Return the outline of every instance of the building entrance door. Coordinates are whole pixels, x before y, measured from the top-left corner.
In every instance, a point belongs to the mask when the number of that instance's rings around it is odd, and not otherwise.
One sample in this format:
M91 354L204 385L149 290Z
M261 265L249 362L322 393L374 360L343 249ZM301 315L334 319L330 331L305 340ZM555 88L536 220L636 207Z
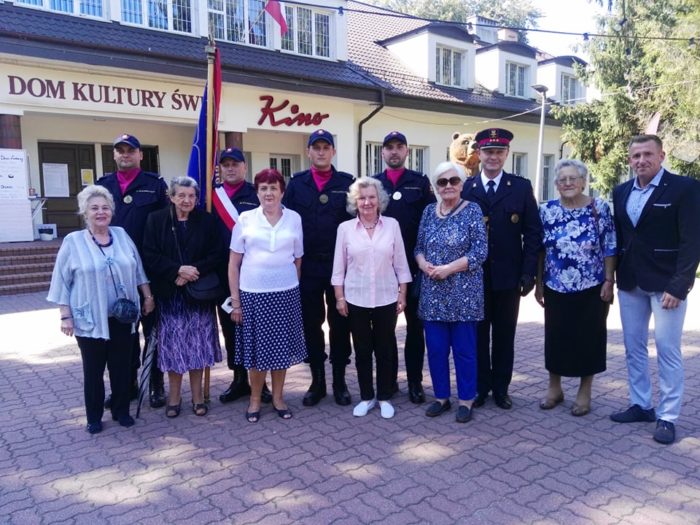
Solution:
M44 212L44 222L48 224L56 224L59 237L82 228L82 219L77 213L77 205L76 196L88 182L91 173L93 182L95 175L95 153L94 146L90 144L75 144L38 142L41 185L41 195L46 197L46 208ZM56 193L61 193L61 196L51 196ZM47 182L54 179L48 184L52 187L47 188ZM87 178L83 182L82 175ZM64 180L67 172L67 181Z

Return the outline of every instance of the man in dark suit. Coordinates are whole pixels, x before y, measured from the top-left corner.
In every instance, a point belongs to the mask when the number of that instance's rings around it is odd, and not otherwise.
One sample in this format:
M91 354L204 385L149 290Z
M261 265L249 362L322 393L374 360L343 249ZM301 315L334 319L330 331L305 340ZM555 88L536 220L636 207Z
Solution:
M143 239L147 216L152 212L166 207L170 201L167 195L167 185L159 174L142 171L140 166L143 159L143 154L139 140L131 134L122 134L113 141L113 154L117 172L106 174L98 180L97 184L106 187L114 197L115 207L111 225L123 227L132 239L143 260ZM150 387L150 407L157 408L164 406L165 402L162 372L154 365L151 370ZM137 375L140 364L140 346L137 332L134 342L132 361L132 398L135 399L138 393L137 382ZM155 323L155 314L151 314L139 319L146 342L149 337ZM105 408L111 407L111 394L105 401Z
M387 166L386 170L373 176L379 179L390 198L389 203L383 214L396 219L399 223L407 257L414 284L418 272L418 268L414 255L418 229L424 208L429 204L435 202L428 177L424 174L406 168L405 164L409 151L405 135L397 131L391 131L384 139L382 149L382 157ZM422 321L418 317L418 294L410 287L404 312L406 323L406 337L404 351L405 363L407 375L409 400L416 404L423 403L425 399L422 383L422 373L425 349ZM398 371L398 362L394 370L394 381Z
M326 130L320 129L313 132L308 139L307 154L311 163L310 169L293 175L283 197L283 205L297 212L302 220L304 252L301 270L300 285L304 331L312 377L312 383L303 399L304 406L315 406L326 394L325 364L326 356L323 328L324 320L328 319L330 355L333 373L333 390L335 402L342 406L349 405L352 401L345 382L345 372L351 353L349 322L337 312L334 289L330 282L332 270L337 230L339 224L351 218L346 209L346 198L348 190L354 179L351 174L338 171L331 163L335 154L333 134Z
M475 202L481 206L488 233L488 257L484 264L484 320L479 322L477 328L477 394L473 406L482 407L491 391L497 406L503 409L509 409L513 406L508 390L512 377L514 357L514 341L521 296L526 296L534 287L538 255L542 248L543 230L530 180L503 171L513 134L505 129L491 128L479 132L475 138L481 165L480 174L465 180L462 198Z
M239 148L227 148L219 153L219 176L221 183L215 187L212 197L213 207L212 213L220 227L220 233L227 247L230 245L231 233L240 213L257 208L260 204L253 184L246 181L247 165L244 154ZM229 403L250 394L250 389L247 371L243 365L236 365L234 361L235 355L235 325L231 319L230 314L224 311L219 304L217 308L218 316L226 347L228 368L233 371L233 380L227 389L218 398L223 403ZM228 282L228 257L219 273L222 282ZM271 393L265 384L262 394L262 401L268 403L272 401Z
M612 414L610 419L620 423L657 421L653 439L660 443L669 444L675 441L675 423L680 414L684 377L681 349L681 337L687 305L686 297L693 284L700 257L700 182L668 172L661 166L665 156L661 140L656 135L643 135L632 138L629 147L629 163L635 178L616 187L613 194L618 247L617 278L629 383L630 407L624 411ZM653 407L647 345L650 318L653 313L655 324L654 333L658 360L659 382L659 403L656 412Z

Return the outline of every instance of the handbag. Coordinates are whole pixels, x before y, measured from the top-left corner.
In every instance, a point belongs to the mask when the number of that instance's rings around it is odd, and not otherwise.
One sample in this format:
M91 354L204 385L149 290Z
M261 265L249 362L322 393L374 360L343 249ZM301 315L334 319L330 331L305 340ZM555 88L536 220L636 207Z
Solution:
M222 284L218 274L214 271L200 276L197 280L186 283L184 287L184 293L189 300L196 303L207 303L216 302L227 294L226 290ZM171 218L172 230L181 264L185 264L179 242L177 232L176 232L174 219L171 207Z
M110 316L115 318L119 322L125 324L131 324L136 322L139 318L139 309L137 304L133 301L125 297L119 297L120 294L116 285L116 281L112 269L111 264L103 250L101 245L97 242L93 235L93 240L98 247L103 256L105 257L117 298L110 311Z

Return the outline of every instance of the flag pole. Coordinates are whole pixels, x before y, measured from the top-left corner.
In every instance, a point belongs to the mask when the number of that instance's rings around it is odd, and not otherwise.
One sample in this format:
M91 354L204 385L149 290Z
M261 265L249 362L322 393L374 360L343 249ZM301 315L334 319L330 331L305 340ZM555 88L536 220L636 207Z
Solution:
M213 172L214 120L215 116L213 111L215 94L214 83L214 66L216 49L213 35L210 35L208 44L205 49L207 54L207 103L206 144L206 184L205 192L206 211L210 214L212 207ZM203 391L204 402L208 404L210 401L210 367L205 367Z

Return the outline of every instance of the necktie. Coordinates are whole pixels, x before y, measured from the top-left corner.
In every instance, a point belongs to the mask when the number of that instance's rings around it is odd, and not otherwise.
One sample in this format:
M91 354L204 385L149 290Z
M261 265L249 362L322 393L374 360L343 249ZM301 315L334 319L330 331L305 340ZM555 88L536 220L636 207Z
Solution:
M495 195L495 181L491 180L487 183L488 188L486 193L488 201L490 202L494 199Z

